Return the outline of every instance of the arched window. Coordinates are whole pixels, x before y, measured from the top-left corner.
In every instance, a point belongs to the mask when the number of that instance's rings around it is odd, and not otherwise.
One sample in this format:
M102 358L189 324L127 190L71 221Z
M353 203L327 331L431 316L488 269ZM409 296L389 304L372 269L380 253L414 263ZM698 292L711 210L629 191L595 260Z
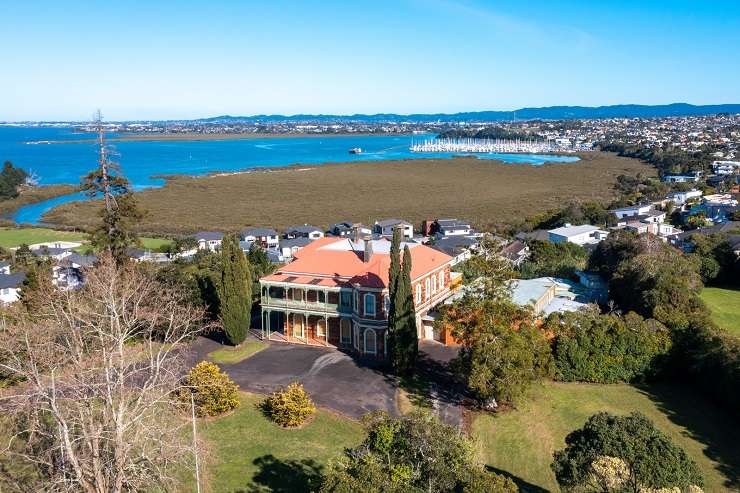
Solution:
M355 312L359 311L359 293L356 291L354 291L353 302L353 309Z
M317 336L325 336L326 334L326 325L324 320L320 319L318 319L316 323L316 330Z
M429 299L431 294L430 289L430 280L428 277L425 281L425 299L427 300Z
M444 289L445 278L444 271L441 271L439 274L439 288L440 290Z
M376 313L375 298L374 294L368 293L364 295L364 314L374 316Z
M386 317L389 313L390 305L390 299L388 295L383 296L383 310Z
M364 336L364 352L371 354L376 354L376 334L374 330L369 328L365 329Z
M421 284L417 284L416 287L416 303L419 304L421 303L422 299L422 289Z
M437 277L433 275L431 278L431 286L432 294L435 294L437 291Z

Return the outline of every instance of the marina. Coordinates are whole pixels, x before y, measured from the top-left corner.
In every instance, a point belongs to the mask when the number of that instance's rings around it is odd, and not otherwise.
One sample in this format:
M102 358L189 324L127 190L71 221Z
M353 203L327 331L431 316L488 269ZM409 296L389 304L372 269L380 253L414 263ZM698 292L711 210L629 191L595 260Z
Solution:
M550 153L554 152L565 153L573 153L579 151L592 151L591 145L574 145L567 139L549 139L545 140L529 139L489 139L467 138L454 139L444 138L432 138L418 143L414 142L410 147L410 151L416 153L472 153L476 154L499 153Z

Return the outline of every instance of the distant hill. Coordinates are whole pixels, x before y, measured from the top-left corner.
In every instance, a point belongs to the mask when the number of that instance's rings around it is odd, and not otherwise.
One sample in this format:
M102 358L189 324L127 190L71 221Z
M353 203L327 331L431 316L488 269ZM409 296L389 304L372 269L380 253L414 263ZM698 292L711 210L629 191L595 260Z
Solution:
M234 116L226 115L194 120L201 123L256 122L330 122L347 121L373 123L386 122L423 122L440 121L444 122L475 121L485 122L521 119L527 120L540 119L560 120L565 119L590 119L597 118L640 117L647 118L654 117L711 115L721 113L740 113L740 104L696 105L684 103L675 103L666 105L636 105L630 104L593 107L575 106L557 106L533 108L523 108L512 111L485 111L452 113L416 114L402 115L393 113L340 115L311 114Z

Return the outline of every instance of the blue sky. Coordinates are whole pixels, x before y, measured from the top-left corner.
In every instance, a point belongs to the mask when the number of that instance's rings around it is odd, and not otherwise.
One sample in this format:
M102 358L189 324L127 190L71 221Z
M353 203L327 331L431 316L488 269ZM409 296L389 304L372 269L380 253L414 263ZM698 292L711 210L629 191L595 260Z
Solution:
M301 113L452 112L556 105L655 104L675 102L708 103L740 103L740 1L602 1L594 2L434 0L356 1L163 1L87 2L68 0L50 1L5 2L1 13L3 41L0 47L0 120L51 119L86 120L98 106L108 119L189 118L224 114Z

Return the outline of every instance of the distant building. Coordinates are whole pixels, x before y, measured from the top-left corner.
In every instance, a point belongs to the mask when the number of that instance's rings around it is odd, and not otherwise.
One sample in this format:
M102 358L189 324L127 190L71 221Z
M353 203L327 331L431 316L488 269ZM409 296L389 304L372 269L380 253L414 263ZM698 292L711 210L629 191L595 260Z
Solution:
M433 235L446 236L460 236L471 235L473 232L470 223L468 222L457 219L437 219L431 222L425 221L423 233L427 236Z
M700 171L693 172L695 173L684 175L667 175L663 176L662 181L670 183L683 183L698 182L702 174Z
M373 229L367 226L357 223L353 223L350 221L341 221L334 224L329 228L329 232L332 236L341 237L350 237L354 236L356 232L360 234L360 236L364 237L372 235Z
M618 219L622 219L626 217L631 217L646 214L654 208L652 204L640 204L631 206L610 210L609 212L614 214Z
M702 191L694 189L687 191L680 191L672 192L667 195L667 199L673 202L678 206L682 206L692 199L699 198L703 195Z
M309 244L314 240L308 237L297 237L293 238L280 240L279 245L280 261L283 262L292 260L296 253L301 249Z
M471 236L445 236L443 237L434 237L429 246L446 254L453 257L452 265L455 265L470 258L479 245L479 238Z
M740 161L713 161L712 166L713 172L718 175L728 175L736 173L740 173Z
M285 230L284 237L287 239L304 238L308 238L312 240L318 239L324 237L324 232L319 228L306 224L300 226L294 226L290 227Z
M515 266L519 266L529 257L530 251L526 243L517 239L504 246L501 252L501 256L511 262Z
M545 317L555 312L577 311L585 307L587 303L576 301L577 294L572 291L572 285L552 277L544 277L542 278L513 280L510 285L512 292L512 301L516 304L522 306L532 306L536 315Z
M388 220L377 221L375 222L373 232L379 235L389 237L393 235L393 229L400 226L403 230L403 236L408 239L413 238L413 225L406 221L398 219L386 219Z
M251 241L266 250L276 250L279 246L279 240L278 233L273 229L256 227L254 228L248 228L243 231L241 235L241 240L246 241Z
M608 236L608 232L603 230L598 227L590 225L583 225L573 226L567 223L565 226L548 231L550 241L557 243L570 242L581 246L599 243Z
M213 252L217 251L221 247L224 235L223 233L219 232L214 232L202 231L195 234L194 237L198 245L198 249L203 250L207 250Z
M9 274L4 273L0 275L0 300L2 303L9 304L19 300L21 289L26 277L25 273L21 272L17 273Z

